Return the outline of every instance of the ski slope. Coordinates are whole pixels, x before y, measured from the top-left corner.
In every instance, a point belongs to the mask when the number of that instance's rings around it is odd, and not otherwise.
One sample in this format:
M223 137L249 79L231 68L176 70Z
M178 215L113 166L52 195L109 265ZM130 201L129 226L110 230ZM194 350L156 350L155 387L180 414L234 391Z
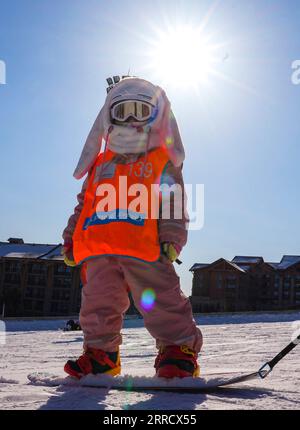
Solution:
M0 345L0 409L65 409L72 410L115 409L182 410L215 409L300 409L300 345L293 350L273 371L267 379L249 382L208 394L184 394L163 392L151 393L110 391L97 388L64 386L56 387L31 385L27 379L28 374L34 372L49 372L64 377L63 366L67 359L79 356L82 350L82 332L64 332L59 330L67 320L41 321L6 321L6 345ZM204 336L204 344L200 359L201 370L202 374L243 371L255 371L262 364L278 353L291 339L292 334L295 330L295 321L300 321L300 312L296 313L250 314L200 316L196 318ZM135 376L151 376L154 372L153 365L156 354L154 341L144 328L142 320L125 320L123 332L123 344L121 348L123 374L131 374Z

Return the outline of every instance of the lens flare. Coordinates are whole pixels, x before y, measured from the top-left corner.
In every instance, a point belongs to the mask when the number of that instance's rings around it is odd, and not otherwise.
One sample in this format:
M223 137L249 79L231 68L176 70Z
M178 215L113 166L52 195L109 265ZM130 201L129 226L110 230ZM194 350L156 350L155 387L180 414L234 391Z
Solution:
M142 294L141 301L140 303L142 308L147 312L149 312L154 307L156 298L156 295L153 289L149 288L150 289L145 289Z

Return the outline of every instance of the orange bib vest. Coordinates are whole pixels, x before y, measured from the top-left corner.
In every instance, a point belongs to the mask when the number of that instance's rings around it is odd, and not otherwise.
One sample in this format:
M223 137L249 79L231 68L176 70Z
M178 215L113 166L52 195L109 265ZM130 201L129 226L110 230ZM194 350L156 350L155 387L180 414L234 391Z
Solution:
M159 205L159 192L153 190L153 184L159 187L163 172L169 159L166 151L162 148L158 148L149 152L146 162L143 156L139 157L134 163L126 164L116 164L113 159L116 154L109 150L99 155L92 169L85 194L83 207L73 235L73 251L75 263L79 264L88 259L98 256L123 256L132 257L149 262L157 261L160 254L160 249L157 220L158 216L152 217L153 213L158 213Z

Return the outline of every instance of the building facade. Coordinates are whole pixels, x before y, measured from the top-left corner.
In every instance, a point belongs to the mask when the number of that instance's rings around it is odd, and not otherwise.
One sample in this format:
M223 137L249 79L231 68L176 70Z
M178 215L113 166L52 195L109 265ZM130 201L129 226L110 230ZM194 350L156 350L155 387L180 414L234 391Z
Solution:
M62 245L34 244L26 243L21 239L11 238L6 242L0 242L0 317L12 317L75 316L79 314L81 299L81 291L82 285L79 266L72 268L64 264L61 253ZM132 301L128 313L137 313Z
M78 314L80 309L81 287L80 273L78 268L71 268L65 265L61 253L61 245L35 244L24 243L22 239L11 238L6 242L0 242L0 313L6 317L59 316L66 316Z
M291 256L285 255L279 263L268 263L261 257L253 257L237 256L231 261L221 258L209 264L195 263L190 270L193 274L192 296L190 298L194 312L221 312L244 311L281 310L300 309L300 256Z

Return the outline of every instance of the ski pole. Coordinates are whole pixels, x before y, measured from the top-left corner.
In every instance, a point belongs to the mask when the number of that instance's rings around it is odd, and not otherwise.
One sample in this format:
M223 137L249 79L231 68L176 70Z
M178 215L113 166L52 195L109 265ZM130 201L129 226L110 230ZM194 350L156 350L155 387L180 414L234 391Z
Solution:
M297 346L300 342L300 335L297 337L291 342L279 353L271 360L267 362L260 368L258 372L259 376L263 379L272 371L276 364L280 361Z

